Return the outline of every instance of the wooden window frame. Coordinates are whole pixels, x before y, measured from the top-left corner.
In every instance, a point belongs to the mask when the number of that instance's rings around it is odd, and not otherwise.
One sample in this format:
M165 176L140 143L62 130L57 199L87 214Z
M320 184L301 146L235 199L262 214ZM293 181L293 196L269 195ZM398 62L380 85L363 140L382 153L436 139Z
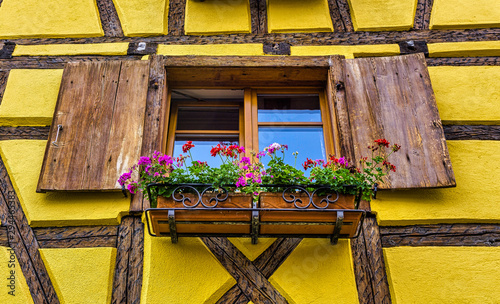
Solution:
M271 87L269 88L260 87L256 88L244 88L243 104L239 104L239 144L247 149L247 151L259 151L258 132L259 126L317 126L322 127L326 155L332 154L333 155L337 152L334 143L338 140L333 137L334 132L330 112L327 103L326 88L321 88L315 87L311 88ZM321 122L285 122L281 123L267 122L258 122L258 103L257 98L259 94L288 94L292 95L309 94L317 94L319 99L319 103L321 115ZM170 117L168 117L168 130L165 134L165 139L166 145L163 152L172 156L173 154L175 139L179 132L177 129L177 115L179 107L235 107L235 105L222 102L203 102L201 105L199 102L187 101L181 103L168 100L166 104L171 104ZM188 133L224 134L234 133L220 130L200 131L193 130ZM220 89L220 87L204 87L202 89ZM169 98L173 90L178 88L169 89Z

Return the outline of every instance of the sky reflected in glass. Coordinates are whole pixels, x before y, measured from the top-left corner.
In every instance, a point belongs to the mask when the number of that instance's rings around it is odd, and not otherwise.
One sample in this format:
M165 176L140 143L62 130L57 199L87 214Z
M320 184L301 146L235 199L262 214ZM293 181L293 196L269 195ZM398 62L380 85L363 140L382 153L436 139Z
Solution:
M210 151L214 145L215 146L221 142L219 141L193 141L194 146L190 151L194 160L207 161L208 165L212 167L219 167L222 163L220 156L214 157L210 156ZM174 146L174 154L173 152L174 157L178 157L182 152L182 147L187 141L175 141ZM190 161L192 160L187 160Z
M325 147L322 127L269 127L259 127L259 150L261 151L266 147L276 142L280 144L287 144L289 147L285 154L285 162L293 166L295 163L295 157L291 154L297 151L299 152L296 163L296 168L303 170L302 164L306 159L306 157L312 159L325 159L326 157ZM270 158L268 156L263 159L264 164L267 164Z

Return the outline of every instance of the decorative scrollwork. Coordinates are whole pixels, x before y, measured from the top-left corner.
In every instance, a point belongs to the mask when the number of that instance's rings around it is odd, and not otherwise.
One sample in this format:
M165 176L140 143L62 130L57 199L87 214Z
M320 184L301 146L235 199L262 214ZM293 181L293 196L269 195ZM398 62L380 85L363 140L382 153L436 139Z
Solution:
M321 187L317 188L311 193L304 187L295 185L287 187L283 192L282 195L283 200L288 203L293 203L296 208L301 209L306 209L312 206L317 209L327 209L330 204L335 203L339 199L339 195L338 191L333 190L328 187ZM326 190L333 192L328 194L317 203L314 202L314 197L319 191L323 191ZM299 193L303 193L307 194L307 202L304 202L303 199L297 196ZM337 196L333 199L334 194Z
M201 203L204 207L209 208L213 208L217 207L218 203L224 201L228 198L229 194L227 190L223 187L218 187L223 191L219 191L215 196L210 198L208 204L205 204L203 200L203 196L205 195L207 191L212 190L217 190L217 188L215 187L210 186L210 187L205 188L201 194Z
M182 185L175 188L172 193L172 199L177 202L182 202L183 206L187 208L196 208L199 204L201 201L201 196L197 189L195 187L188 185ZM194 192L195 194L195 198L191 198L185 195L186 190L190 190ZM177 196L181 197L179 198L175 197ZM195 204L193 201L196 200ZM188 204L185 203L188 202Z

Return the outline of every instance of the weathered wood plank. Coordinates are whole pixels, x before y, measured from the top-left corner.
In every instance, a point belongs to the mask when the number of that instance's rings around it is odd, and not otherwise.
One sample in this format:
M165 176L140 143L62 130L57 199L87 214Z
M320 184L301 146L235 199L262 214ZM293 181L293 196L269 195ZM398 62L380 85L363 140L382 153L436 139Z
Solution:
M123 303L128 303L127 298L127 283L129 275L129 263L134 227L134 217L123 217L118 233L117 250L112 293L112 304Z
M64 68L67 62L94 62L124 60L137 60L142 59L140 55L128 55L126 56L30 56L28 57L24 56L14 57L9 60L0 60L0 69L21 69L19 68L28 69L60 69Z
M253 34L257 34L259 30L259 0L249 0L250 10L251 29L251 33Z
M408 246L500 246L500 225L496 224L442 224L440 225L428 225L400 226L394 227L390 226L384 227L380 227L380 231L383 247Z
M327 97L331 121L332 121L334 138L339 138L338 142L335 142L335 151L352 160L355 159L354 146L353 139L351 135L351 127L349 118L347 101L345 83L345 69L343 57L335 56L331 56L331 66L328 74L327 91L328 95Z
M319 67L328 68L330 65L329 60L330 56L302 56L298 57L280 56L225 56L221 57L209 56L173 56L164 58L164 63L167 68L178 67L298 67Z
M22 209L2 159L0 157L0 221L6 224L9 232L9 244L14 250L24 275L34 302L37 303L60 303L57 296L39 252L40 247L31 228L30 227Z
M416 12L414 20L414 24L413 28L416 30L428 30L429 28L430 21L430 17L434 0L418 0Z
M112 0L96 0L98 8L102 26L105 36L112 37L123 37L123 31L121 27L121 23L118 16L117 12Z
M54 239L38 240L39 244L41 248L84 248L107 247L116 247L117 237L115 236L98 236L94 237L77 238L59 239Z
M167 102L166 94L168 90L167 85L167 80L163 57L164 56L152 55L150 59L149 76L148 88L146 102L146 113L144 117L144 128L141 152L141 155L151 155L155 151L161 151L164 144L164 133L167 132L165 120L169 115L170 106ZM132 197L130 212L141 212L149 207L149 201L143 199L143 195L139 193Z
M174 67L168 68L169 74L169 85L176 88L183 87L228 87L269 86L308 86L321 87L326 83L327 69L323 68L312 68L278 67L265 69L261 68L248 67L242 68L220 68L214 67L207 68L203 67L199 68L185 68Z
M500 140L500 126L488 125L444 125L443 127L446 139L449 140Z
M397 43L406 40L424 40L428 43L441 42L482 41L497 41L500 34L500 28L490 28L488 29L469 29L402 31L382 31L374 32L370 31L348 32L285 33L249 34L214 35L169 35L149 37L101 37L79 38L47 38L25 39L11 39L7 40L18 44L89 43L132 42L153 42L165 44L208 44L213 43L217 44L236 43L262 43L272 41L276 43L285 42L295 45L344 45L377 44ZM6 40L0 40L0 43L8 41Z
M441 66L445 65L450 66L500 66L500 57L442 57L440 58L426 58L426 63L427 61L428 66Z
M121 189L116 180L124 172L139 158L145 111L149 63L145 61L129 61L115 62L81 63L69 63L65 69L50 133L37 191L63 190L72 191L100 191ZM63 126L61 131L58 126Z
M46 227L32 228L36 236L37 240L69 239L76 238L98 237L103 236L107 237L108 236L116 237L118 234L118 226L74 226L70 227Z
M243 293L255 303L287 303L286 299L279 293L250 261L225 238L211 238L205 237L201 239L226 269L236 280Z
M144 239L144 225L142 222L140 217L133 217L134 227L132 232L131 249L128 264L127 293L127 303L136 304L140 304L142 286L143 272Z
M46 140L48 137L50 127L0 127L0 140L23 139L29 139Z
M169 0L168 19L168 34L174 36L179 36L184 35L185 14L186 0Z
M0 104L1 104L5 90L9 73L8 69L7 71L0 71Z
M356 159L371 155L371 151L368 146L373 144L373 140L383 138L401 145L401 151L391 155L390 162L396 165L398 172L386 176L381 188L403 189L408 188L443 187L451 187L456 185L450 159L445 140L443 130L429 76L425 63L425 57L421 53L394 57L364 58L345 60L346 76L346 96Z

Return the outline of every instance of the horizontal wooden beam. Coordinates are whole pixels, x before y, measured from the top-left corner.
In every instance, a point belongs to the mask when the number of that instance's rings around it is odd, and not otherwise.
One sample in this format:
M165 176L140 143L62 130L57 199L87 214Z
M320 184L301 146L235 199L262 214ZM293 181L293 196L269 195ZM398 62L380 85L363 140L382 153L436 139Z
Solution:
M443 57L441 58L426 58L426 62L428 66L496 66L500 65L500 57Z
M62 227L40 228L34 228L33 230L41 248L77 248L100 247L116 247L117 243L118 226L83 226L79 227Z
M425 225L403 226L394 226L380 227L381 238L383 247L408 246L500 246L500 224L443 224L439 225Z
M48 138L49 130L50 127L0 127L0 140L24 139L28 139L45 140Z
M112 56L93 56L87 55L89 56L22 56L14 57L9 60L0 60L0 70L13 69L19 68L28 69L60 69L64 68L65 63L69 62L92 61L101 61L124 60L140 60L142 56L140 55Z
M89 43L132 42L155 42L165 44L212 44L257 43L274 42L272 43L286 42L292 45L343 45L376 44L398 43L399 41L412 40L424 40L428 43L435 42L452 42L475 41L497 41L500 34L500 28L492 28L490 29L471 29L439 30L397 31L382 31L332 32L298 33L277 33L255 34L207 35L171 35L148 37L101 37L79 38L52 38L18 39L0 40L0 43L10 41L20 44Z
M447 140L500 140L500 126L490 125L443 125L445 136Z
M328 68L330 65L330 56L302 56L298 57L284 56L224 56L220 57L214 56L171 56L164 59L165 66L170 67L319 67Z

